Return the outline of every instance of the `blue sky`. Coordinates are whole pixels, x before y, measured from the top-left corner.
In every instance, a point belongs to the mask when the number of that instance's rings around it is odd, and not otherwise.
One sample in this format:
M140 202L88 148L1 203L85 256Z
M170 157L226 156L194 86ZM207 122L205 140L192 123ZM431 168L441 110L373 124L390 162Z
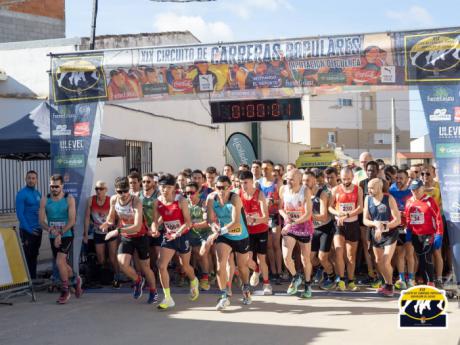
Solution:
M97 34L114 34L181 30L188 29L204 42L211 42L233 40L248 40L268 38L280 38L319 35L353 33L421 28L454 26L459 25L460 0L435 1L431 0L420 1L390 0L368 2L352 0L347 1L339 0L322 1L300 0L219 0L211 2L177 3L154 2L149 0L99 0L99 11L97 27ZM66 14L67 37L89 36L91 23L92 0L66 0Z
M219 0L211 2L171 3L146 0L99 0L99 8L96 35L185 30L189 30L203 42L232 41L296 37L321 35L391 31L440 27L459 26L460 0L426 1L388 0L379 1L335 0ZM66 37L90 36L91 18L93 0L66 0ZM411 104L415 110L411 115L411 136L420 136L427 132L421 111L422 107L415 99Z

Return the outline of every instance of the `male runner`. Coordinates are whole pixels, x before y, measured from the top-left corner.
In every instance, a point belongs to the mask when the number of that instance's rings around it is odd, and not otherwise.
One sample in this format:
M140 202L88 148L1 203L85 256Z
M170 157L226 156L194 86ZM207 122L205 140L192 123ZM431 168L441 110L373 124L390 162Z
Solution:
M205 180L205 175L201 170L197 169L191 173L192 182L194 182L198 185L198 189L199 195L201 200L206 201L208 195L213 192L213 189L208 187L204 184Z
M258 182L258 186L264 195L268 206L269 218L268 224L270 229L268 239L267 254L270 266L270 269L277 285L281 284L282 261L281 240L281 228L279 212L279 190L280 186L274 176L273 171L274 163L270 160L264 160L262 163L262 177Z
M398 208L395 199L391 196L382 192L383 183L379 178L375 178L368 182L368 195L364 202L364 213L363 220L365 225L371 228L371 238L377 266L385 281L385 285L376 291L383 296L393 297L393 268L391 262L396 246L396 241L399 234L397 227L400 223L400 217Z
M35 171L31 170L26 173L26 186L17 193L16 200L16 213L19 223L20 234L24 252L31 279L36 279L37 264L37 260L42 239L42 231L39 220L39 215L40 201L42 197L40 192L36 188L38 177L38 175Z
M259 283L259 279L260 273L262 273L263 283L263 291L264 295L272 295L272 288L269 281L268 268L266 260L268 235L269 231L268 221L269 217L268 207L264 196L262 192L254 187L253 173L244 171L238 174L242 188L239 193L246 219L247 227L249 234L250 247L249 256L249 268L254 271L250 279L250 285L256 287Z
M40 204L39 215L40 224L42 229L49 232L49 237L54 260L55 259L61 281L61 294L56 303L65 304L70 299L69 282L69 278L75 274L75 297L80 298L83 292L81 287L82 281L77 272L73 272L72 268L68 263L67 259L71 249L74 236L73 229L76 219L76 211L75 200L70 194L63 192L63 178L60 174L55 174L50 177L50 193L46 197L42 197Z
M317 183L317 178L315 174L311 172L307 172L303 174L307 177L306 184L311 193L312 209L312 217L314 228L314 232L312 242L311 254L312 262L319 260L319 264L323 267L324 272L327 276L326 280L322 283L321 287L328 290L333 288L335 285L335 276L332 264L329 260L329 255L332 244L335 228L334 222L328 211L328 207L330 202L330 193L325 186L319 187ZM318 259L315 258L318 254Z
M241 211L242 207L242 203L240 197L235 193L231 191L231 186L230 179L226 176L219 176L216 185L216 192L211 193L208 197L207 203L208 215L208 221L213 231L213 235L209 236L208 240L211 245L215 240L217 257L218 284L221 291L221 296L216 307L217 310L225 309L230 303L227 289L226 289L229 279L227 271L227 266L231 251L235 252L240 277L243 283L242 287L243 297L243 304L247 305L252 303L249 285L249 270L248 266L249 236Z
M396 265L399 274L399 278L395 283L395 287L400 290L404 290L415 285L414 272L415 267L414 254L414 250L411 241L406 238L406 229L405 206L406 202L412 195L411 191L407 188L409 178L406 170L397 170L396 182L390 186L389 192L395 199L400 213L401 223L397 228L399 234L395 253L396 259ZM406 272L408 275L408 279L406 283ZM406 263L407 265L407 272L406 269Z
M357 248L360 236L360 230L358 216L362 212L363 198L363 194L362 190L359 186L352 184L353 176L353 172L350 167L346 167L341 170L340 176L342 183L332 189L331 204L328 211L336 217L337 225L334 237L334 243L336 255L337 286L340 291L345 291L346 287L344 279L345 266L344 259L344 247L346 252L346 261L348 280L348 289L352 291L359 290L354 281Z
M191 223L187 200L184 198L176 198L175 190L176 180L174 176L170 174L166 174L159 177L160 192L161 194L154 203L153 211L152 236L156 237L159 236L159 218L162 217L163 223L165 228L165 232L161 246L158 265L161 284L163 288L164 295L164 299L158 306L159 309L164 310L174 307L175 303L170 294L170 286L168 268L169 263L176 253L178 253L181 265L184 272L190 280L190 300L195 301L199 296L198 280L193 269L190 265L190 247L189 232Z
M159 191L157 187L158 178L159 177L152 173L144 173L142 177L142 189L139 193L139 198L142 204L143 212L143 216L147 227L150 229L153 221L153 209L154 201L159 197ZM149 240L149 246L150 266L153 271L157 268L157 263L159 255L162 236L156 237L148 236ZM156 298L152 303L156 303L158 300L158 295L157 293L152 296ZM156 279L155 283L154 288L156 292Z
M407 235L411 238L414 250L419 260L419 269L423 276L424 282L429 285L434 286L434 268L432 256L433 249L440 248L442 244L443 226L441 214L439 207L432 197L426 195L422 180L413 180L409 187L412 193L412 197L407 201L405 211L407 223Z
M128 177L118 177L115 181L115 186L116 194L110 198L110 209L106 220L103 224L99 226L99 229L107 233L105 239L106 241L112 238L121 236L117 257L120 268L123 273L134 282L133 298L140 299L146 279L150 288L148 301L149 305L157 300L154 274L150 267L149 252L149 241L146 235L148 230L143 220L143 213L142 204L137 196L130 194ZM140 268L146 277L144 279L131 265L131 260L135 252L137 252ZM117 220L116 230L107 231L114 226Z
M280 192L280 202L279 213L283 217L285 225L282 230L283 240L283 257L285 265L292 276L292 280L287 291L288 295L295 295L301 283L301 276L296 271L295 265L292 257L292 253L297 242L300 248L301 258L304 274L304 291L301 295L302 298L308 298L312 297L311 280L312 267L310 259L311 245L311 240L313 233L311 195L309 189L301 184L302 175L299 170L294 168L290 170L286 173L286 177L287 185L281 187Z
M251 167L251 171L254 177L254 180L257 181L262 177L262 173L261 170L262 166L262 162L259 160L254 160L252 163Z
M128 176L129 183L130 189L130 194L137 196L138 196L141 190L141 177L139 173L137 172L131 172Z
M222 175L224 175L230 178L231 179L234 173L234 169L232 165L230 164L225 164L223 170Z
M216 182L217 173L217 169L215 167L211 166L207 168L205 172L206 182L207 187L211 189L214 189Z
M212 233L207 221L207 209L204 201L199 198L198 189L198 184L191 182L186 185L185 192L188 199L188 206L191 218L190 239L190 243L192 247L192 254L199 264L201 269L201 278L199 282L200 288L202 290L208 291L210 289L209 280L210 265L209 260L209 252L210 248L207 245L207 239Z

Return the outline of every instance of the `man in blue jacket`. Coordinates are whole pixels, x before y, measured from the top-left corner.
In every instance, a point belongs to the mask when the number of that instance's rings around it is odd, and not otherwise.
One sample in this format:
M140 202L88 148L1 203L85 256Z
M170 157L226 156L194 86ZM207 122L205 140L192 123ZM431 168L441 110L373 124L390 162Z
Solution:
M20 234L26 259L30 274L32 279L36 279L37 261L39 253L39 249L41 245L42 231L39 221L39 209L41 197L40 192L36 190L38 175L35 171L31 170L26 173L26 186L17 193L16 200L16 212L19 222Z

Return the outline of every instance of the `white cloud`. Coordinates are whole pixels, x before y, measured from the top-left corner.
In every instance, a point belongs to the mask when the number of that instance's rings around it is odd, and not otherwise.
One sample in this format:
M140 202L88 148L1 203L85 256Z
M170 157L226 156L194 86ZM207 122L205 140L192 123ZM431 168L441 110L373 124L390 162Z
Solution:
M415 25L419 26L426 25L434 25L434 19L427 9L420 6L415 5L408 8L410 9L399 11L387 11L386 14L387 18L392 19L398 21L402 24L409 25Z
M194 16L180 15L170 12L164 12L166 13L161 13L155 16L154 21L154 28L158 31L162 32L169 31L181 31L188 30L193 34L201 41L207 43L222 41L232 41L234 36L230 27L225 23L221 21L207 22L200 16Z
M256 15L260 13L260 11L268 11L273 12L284 9L290 10L294 9L288 0L233 0L230 2L223 2L221 3L224 9L232 12L236 15L241 18L246 19L250 18L252 14Z

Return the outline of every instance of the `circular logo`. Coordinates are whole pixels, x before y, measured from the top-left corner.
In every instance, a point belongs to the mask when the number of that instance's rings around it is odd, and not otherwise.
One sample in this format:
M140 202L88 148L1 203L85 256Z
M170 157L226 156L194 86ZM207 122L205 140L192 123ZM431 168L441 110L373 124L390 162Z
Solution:
M412 64L422 70L427 71L437 71L439 72L448 70L454 68L460 61L459 57L458 40L447 36L431 36L423 39L417 42L411 49L409 54Z
M416 286L402 292L399 301L400 314L422 323L436 318L447 311L447 299L444 291L439 290L434 287L422 285L424 286Z
M94 64L86 60L70 60L58 66L54 74L54 77L58 86L62 89L68 92L73 92L77 93L84 92L93 88L97 85L99 80L101 77L100 72Z

